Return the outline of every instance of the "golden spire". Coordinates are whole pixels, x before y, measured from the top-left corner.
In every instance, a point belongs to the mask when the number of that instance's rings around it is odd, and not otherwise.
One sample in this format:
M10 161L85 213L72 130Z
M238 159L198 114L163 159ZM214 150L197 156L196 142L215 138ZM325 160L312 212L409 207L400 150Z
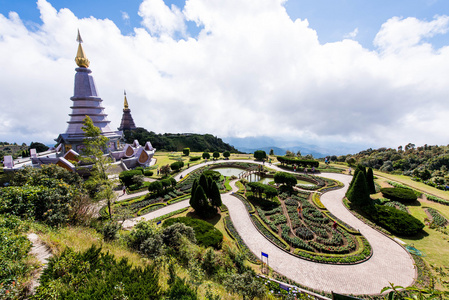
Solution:
M126 89L124 92L124 109L127 109L125 110L129 109L127 100L126 95Z
M79 67L83 67L88 68L90 63L86 56L82 47L81 44L83 41L80 35L79 28L78 30L77 41L79 44L77 54L75 59L76 63Z

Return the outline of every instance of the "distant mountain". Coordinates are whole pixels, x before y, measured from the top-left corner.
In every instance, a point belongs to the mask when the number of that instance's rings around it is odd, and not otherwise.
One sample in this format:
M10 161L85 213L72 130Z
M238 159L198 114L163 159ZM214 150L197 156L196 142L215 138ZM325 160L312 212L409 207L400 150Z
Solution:
M251 137L241 138L231 137L223 138L224 141L232 145L241 152L252 153L257 150L264 150L268 153L272 148L276 156L277 155L285 155L286 151L288 150L295 153L299 150L302 155L312 154L314 158L320 158L332 155L341 155L358 152L361 147L357 145L332 144L320 146L294 140L283 139L261 136L259 137Z

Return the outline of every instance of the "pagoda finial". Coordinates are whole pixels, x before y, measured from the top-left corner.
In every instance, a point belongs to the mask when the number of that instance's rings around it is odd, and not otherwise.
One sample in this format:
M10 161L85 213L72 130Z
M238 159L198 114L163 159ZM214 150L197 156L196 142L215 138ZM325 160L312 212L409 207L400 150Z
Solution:
M126 96L126 89L124 92L124 109L127 109L125 110L129 109L129 108Z
M78 28L78 33L76 41L79 43L77 54L75 59L76 63L79 67L83 67L88 68L90 63L86 56L82 47L81 44L83 41L80 34L79 30Z

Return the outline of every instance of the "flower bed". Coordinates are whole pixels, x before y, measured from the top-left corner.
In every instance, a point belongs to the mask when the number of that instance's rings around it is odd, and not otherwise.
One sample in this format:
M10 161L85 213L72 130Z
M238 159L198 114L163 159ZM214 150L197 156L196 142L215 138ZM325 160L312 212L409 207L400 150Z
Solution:
M425 194L425 195L427 199L427 200L439 203L445 205L449 205L449 201L441 198L440 197L432 196L434 195Z
M171 217L182 213L188 210L190 208L186 207L181 209L180 209L169 213L159 217L152 219L152 221L156 223L160 221L162 221Z
M403 204L399 202L395 201L388 201L390 202L386 202L384 205L389 207L393 207L402 211L406 213L410 213L409 212L406 206Z
M366 260L370 258L372 254L372 249L368 241L363 237L357 235L356 239L359 246L356 251L350 254L332 254L322 253L318 254L308 251L297 249L295 249L294 254L302 258L314 261L323 263L344 264L350 264L359 263Z
M293 253L304 258L320 262L345 264L358 262L365 259L371 255L371 248L365 251L364 241L359 232L343 222L337 219L324 209L321 211L315 207L317 201L311 202L308 200L310 193L305 192L291 195L284 193L280 194L281 204L285 207L283 211L278 208L267 210L256 207L257 216L252 216L253 220L258 219L259 223L254 221L260 232L277 245L281 246L282 241L288 244L293 249ZM338 226L335 230L331 224L336 220ZM301 205L303 214L299 214L298 209ZM322 255L329 256L324 258L317 258ZM344 259L343 255L349 257ZM280 236L276 235L279 231Z
M433 208L427 208L427 210L431 216L433 221L432 223L438 227L444 227L446 226L448 222L446 218L439 213L438 210L437 210Z
M138 216L149 213L150 212L157 210L167 205L164 203L154 203L156 204L151 204L141 209L137 212L137 216Z
M315 193L314 193L312 197L312 199L315 205L319 208L325 210L323 209L327 209L326 208L322 203L320 199L321 198L321 194Z

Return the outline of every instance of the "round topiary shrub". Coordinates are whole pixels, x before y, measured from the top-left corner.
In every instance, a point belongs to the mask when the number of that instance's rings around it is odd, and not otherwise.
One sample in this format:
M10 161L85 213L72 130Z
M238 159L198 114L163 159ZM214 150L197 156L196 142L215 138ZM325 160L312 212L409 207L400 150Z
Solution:
M391 232L398 235L407 236L412 236L416 234L423 229L425 225L421 221L414 217L393 207L389 207L381 205L375 205L376 213L374 217L376 223L381 226L385 228Z
M202 245L206 247L213 247L220 250L223 238L223 234L211 224L203 220L186 217L180 217L178 218L174 218L168 219L163 223L163 227L167 227L172 225L175 223L182 223L193 228L197 242L197 243Z
M404 188L396 187L394 188L382 188L381 191L383 197L387 198L393 201L396 201L404 203L411 203L417 200L417 196L416 195L412 190Z

